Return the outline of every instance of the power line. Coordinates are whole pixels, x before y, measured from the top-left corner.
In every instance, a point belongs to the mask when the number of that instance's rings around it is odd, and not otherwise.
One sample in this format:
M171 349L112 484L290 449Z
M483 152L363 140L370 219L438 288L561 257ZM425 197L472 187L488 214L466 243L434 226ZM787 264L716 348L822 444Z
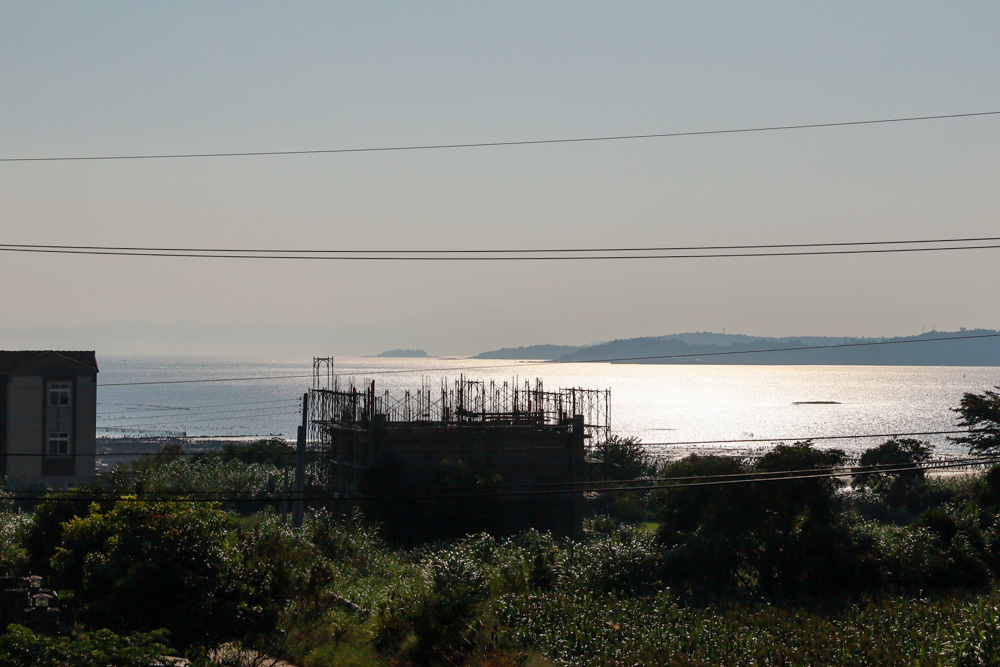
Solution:
M189 384L223 382L238 382L260 380L285 379L312 378L314 376L311 374L299 374L283 375L216 378L183 379L179 380L141 381L132 382L100 383L95 386L99 387L134 386L162 385L167 384Z
M878 438L895 438L940 435L947 435L978 432L983 431L969 430L940 430L938 431L903 432L872 434L857 434L799 437L763 438L688 441L640 443L642 446L655 447L737 444L750 443L767 443L792 442L810 440L821 441Z
M486 365L438 367L415 369L391 369L362 371L347 373L337 373L335 377L345 377L399 374L518 368L529 366L558 365L580 363L605 363L678 359L738 355L863 347L949 341L1000 338L1000 333L944 337L850 343L829 345L725 351L667 355L652 355L632 357L613 357L594 359L566 361L554 360L520 360L515 363L501 363ZM228 377L105 383L99 383L95 387L145 386L185 384L243 382L265 380L313 378L312 373L262 376ZM17 389L38 390L34 387L8 387L9 390Z
M0 246L0 252L129 257L192 258L201 259L242 259L320 261L436 262L587 261L614 260L664 260L823 256L848 255L883 254L995 249L1000 248L998 244L969 246L939 246L935 247L826 250L817 250L786 252L763 252L623 255L619 254L585 255L534 255L512 256L452 255L436 257L417 255L323 255L239 254L184 252L147 252L104 250L75 250L35 247L31 248Z
M110 406L123 408L117 412L138 412L161 411L177 411L198 410L208 408L254 405L273 403L280 403L295 402L300 399L270 399L272 400L252 401L192 406L159 406L139 404L100 403L101 407L106 407Z
M336 373L335 377L345 377L395 374L406 373L416 373L498 369L530 366L582 363L608 363L628 361L661 360L752 354L857 347L912 343L918 343L987 338L1000 338L1000 333L995 334L980 334L965 336L958 336L850 343L820 346L807 346L753 350L741 350L669 355L655 355L632 357L614 357L580 360L521 360L516 363L476 366L431 368L414 370L400 369L375 370L353 373Z
M1000 333L941 337L839 344L819 346L807 346L753 350L744 350L709 352L693 354L657 355L634 357L614 357L573 361L545 360L520 360L515 363L501 363L488 365L437 367L417 369L394 369L359 371L348 373L337 373L335 377L344 377L398 374L517 368L532 366L579 363L607 363L629 361L683 359L710 356L722 356L841 348L964 340L1000 338ZM313 378L313 373L307 374L208 378L108 383L99 383L96 387L135 386L229 382L240 382L262 380Z
M853 121L765 126L730 129L624 135L614 135L551 139L478 142L370 147L297 150L156 154L31 157L10 157L0 158L0 162L108 161L113 160L136 160L279 156L433 150L520 146L651 139L796 130L924 121L978 117L998 115L1000 111L981 112L888 118Z
M839 242L710 246L638 247L596 248L538 248L504 249L332 249L325 250L305 249L198 248L118 246L97 246L30 244L0 244L0 248L10 248L66 250L93 250L116 251L196 253L251 253L268 254L281 253L304 254L426 254L551 253L647 252L801 248L894 245L909 245L939 243L967 243L1000 241L1000 237L973 237L967 238Z
M278 404L252 408L241 408L229 410L218 410L196 411L196 409L150 415L128 415L118 416L117 413L113 415L107 413L98 415L99 419L103 421L143 420L168 419L174 419L189 416L200 416L233 413L240 413L251 414L255 411L270 411L289 408L300 402L294 399L287 399L283 401L273 401Z
M588 360L583 363L604 362L639 361L647 360L691 358L710 356L719 356L766 353L790 351L797 351L890 345L930 342L935 342L965 339L992 338L1000 337L1000 334L979 334L968 336L957 336L920 339L895 340L837 344L814 346L803 346L792 348L775 348L756 350L745 350L712 352L672 355L659 355L627 357Z
M476 493L451 493L409 494L397 493L381 496L367 494L347 496L330 492L278 493L259 494L248 497L248 493L257 492L210 491L193 492L199 494L214 494L212 498L189 498L192 492L172 491L154 491L122 495L115 492L78 494L54 499L58 501L171 502L197 503L242 502L250 503L281 502L297 499L318 501L329 500L363 501L378 500L456 499L504 496L538 496L589 493L610 493L630 491L652 491L679 488L714 486L768 482L787 482L814 479L823 479L926 470L966 467L1000 462L998 456L987 456L969 460L936 462L890 467L879 467L855 472L851 469L812 469L804 473L797 471L771 471L746 477L722 479L723 475L694 476L677 483L634 484L640 480L627 480L629 486L581 488L531 489L515 491L486 486ZM9 500L40 500L40 495L4 495ZM510 487L522 490L523 485ZM404 489L411 492L417 489Z
M300 411L283 411L279 412L271 412L260 414L243 414L234 416L218 417L209 417L201 419L190 419L161 422L140 422L136 424L108 424L104 423L98 424L95 428L107 433L108 432L114 433L123 429L141 429L154 431L166 426L185 426L191 424L210 422L241 420L248 422L256 420L295 416L301 415ZM38 421L25 418L14 418L6 423L21 426L25 424L38 424ZM11 456L11 454L5 454L2 456Z
M803 435L787 437L661 442L637 442L640 447L663 447L757 443L852 440L882 438L898 438L940 435L952 435L985 432L975 429L946 430L910 432L871 433L820 436L814 435ZM202 451L162 452L130 451L97 453L97 457L135 456L163 457L189 456L198 456L206 454L227 454L221 450ZM403 454L412 453L445 453L467 451L466 447L408 447L410 448L392 448L393 453ZM557 449L564 450L566 445L559 445L527 445L491 447L489 451L537 451ZM319 449L309 449L306 456L316 458L326 455ZM38 453L23 453L10 456L33 457L41 457L46 455ZM367 448L355 448L354 453L367 453L375 450ZM260 457L269 457L272 453L260 453ZM241 457L254 456L248 453L240 453Z

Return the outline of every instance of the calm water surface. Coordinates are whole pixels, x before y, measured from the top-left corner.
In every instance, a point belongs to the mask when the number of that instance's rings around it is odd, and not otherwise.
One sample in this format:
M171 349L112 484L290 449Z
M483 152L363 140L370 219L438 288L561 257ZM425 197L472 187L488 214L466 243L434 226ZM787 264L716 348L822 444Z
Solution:
M671 445L691 441L790 438L948 430L956 427L952 411L964 392L977 392L1000 385L1000 368L966 367L781 366L582 364L543 365L527 362L469 360L338 357L335 371L362 381L370 375L379 391L417 389L426 381L436 388L443 378L467 377L501 381L543 379L546 388L577 387L611 390L611 428L616 434L636 436L648 443L667 443L656 450L675 454L710 445ZM98 412L99 435L185 433L189 436L295 436L300 396L312 386L312 359L300 357L100 357ZM881 439L829 441L821 444L852 450L880 443ZM961 453L942 436L928 436L941 453ZM265 378L232 382L166 383L187 380L247 378ZM766 442L731 445L742 450L766 446ZM157 382L165 384L121 385L136 382ZM834 401L828 405L802 402Z

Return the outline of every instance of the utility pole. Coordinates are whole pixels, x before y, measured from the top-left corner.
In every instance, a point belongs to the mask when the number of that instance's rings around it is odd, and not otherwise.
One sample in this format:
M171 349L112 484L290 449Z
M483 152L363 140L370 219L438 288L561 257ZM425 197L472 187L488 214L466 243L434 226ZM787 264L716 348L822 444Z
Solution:
M292 508L292 528L300 528L303 522L304 508L305 468L306 441L309 393L304 393L302 400L302 424L298 427L297 438L295 479Z

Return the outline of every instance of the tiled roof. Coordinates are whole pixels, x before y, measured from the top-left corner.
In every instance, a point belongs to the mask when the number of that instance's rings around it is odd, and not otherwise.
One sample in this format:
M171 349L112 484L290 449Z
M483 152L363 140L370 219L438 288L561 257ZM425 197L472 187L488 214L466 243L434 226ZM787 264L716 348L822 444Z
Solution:
M48 356L62 357L67 360L93 370L94 372L98 371L95 351L54 351L50 350L32 351L0 351L0 372L9 371Z

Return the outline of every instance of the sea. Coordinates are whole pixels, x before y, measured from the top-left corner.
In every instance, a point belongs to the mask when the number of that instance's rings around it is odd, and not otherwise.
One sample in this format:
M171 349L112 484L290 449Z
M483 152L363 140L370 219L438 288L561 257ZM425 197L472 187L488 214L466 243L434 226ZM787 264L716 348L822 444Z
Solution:
M522 384L541 379L546 390L575 387L610 390L610 427L613 434L638 438L657 454L671 459L691 452L760 453L780 441L813 439L817 446L840 448L854 454L896 435L958 430L954 410L965 392L979 392L1000 385L1000 367L662 365L615 363L540 363L536 361L344 356L332 358L332 371L341 383L375 381L378 393L434 387L461 377ZM327 386L330 368L324 364L317 378L310 357L162 356L107 356L99 356L98 435L110 438L171 436L223 441L267 437L293 439L301 419L301 396L314 386ZM932 444L939 455L958 455L967 453L944 434L915 436Z

